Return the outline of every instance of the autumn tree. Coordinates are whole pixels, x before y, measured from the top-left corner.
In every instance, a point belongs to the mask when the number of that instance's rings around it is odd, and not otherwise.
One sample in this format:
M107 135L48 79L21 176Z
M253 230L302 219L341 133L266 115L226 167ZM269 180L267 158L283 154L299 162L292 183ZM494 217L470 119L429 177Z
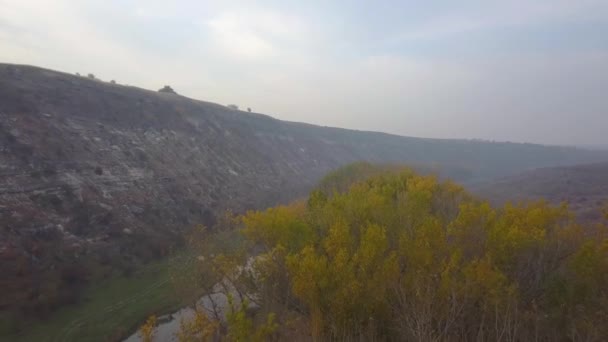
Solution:
M356 164L330 174L306 200L261 211L252 211L230 222L244 237L240 252L220 253L206 259L228 284L226 294L239 296L239 304L231 304L231 314L224 324L228 341L239 341L253 336L282 339L310 336L316 341L337 340L400 340L433 341L488 340L582 340L599 341L608 339L608 262L608 236L604 225L580 227L565 205L554 207L542 201L496 208L470 195L461 187L449 181L439 181L435 176L422 176L404 167L391 167L385 172L370 164ZM248 313L248 303L252 303L256 313Z

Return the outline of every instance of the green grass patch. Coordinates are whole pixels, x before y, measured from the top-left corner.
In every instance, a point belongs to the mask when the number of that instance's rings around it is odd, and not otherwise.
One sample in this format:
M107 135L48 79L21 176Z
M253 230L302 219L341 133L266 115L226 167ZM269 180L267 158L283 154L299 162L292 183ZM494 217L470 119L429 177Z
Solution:
M81 342L92 341L117 341L133 332L145 319L149 314L162 314L171 312L185 305L193 299L194 293L179 293L180 274L186 274L191 266L194 258L183 253L161 261L147 265L129 277L114 277L92 285L86 290L84 299L81 303L60 309L47 319L33 324L25 331L17 335L7 336L0 336L0 340L8 340L17 342L26 341L37 341L62 342L77 341Z
M119 341L133 333L151 314L160 315L173 312L192 303L203 295L206 286L218 282L205 269L197 259L199 251L209 255L236 250L242 243L242 236L235 230L217 232L210 235L206 232L195 239L191 247L175 253L170 257L160 261L151 263L139 269L131 276L116 276L90 285L86 290L80 303L60 308L43 321L24 322L27 328L18 334L9 335L3 332L10 331L13 322L0 314L0 341L27 342L58 342Z

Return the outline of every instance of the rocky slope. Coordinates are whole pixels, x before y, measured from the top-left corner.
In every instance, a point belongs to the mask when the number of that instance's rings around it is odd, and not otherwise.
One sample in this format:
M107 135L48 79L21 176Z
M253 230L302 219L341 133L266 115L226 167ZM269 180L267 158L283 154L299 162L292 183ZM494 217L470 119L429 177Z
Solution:
M85 282L118 269L128 272L132 265L163 254L179 242L182 231L197 223L212 225L218 214L227 209L236 211L267 206L302 195L329 170L353 161L418 163L448 166L449 175L461 181L487 179L536 167L570 164L608 159L607 153L538 145L410 138L380 133L356 131L280 121L264 115L247 113L169 93L154 92L27 66L0 64L0 270L4 276L0 282L0 309L41 314L72 299Z

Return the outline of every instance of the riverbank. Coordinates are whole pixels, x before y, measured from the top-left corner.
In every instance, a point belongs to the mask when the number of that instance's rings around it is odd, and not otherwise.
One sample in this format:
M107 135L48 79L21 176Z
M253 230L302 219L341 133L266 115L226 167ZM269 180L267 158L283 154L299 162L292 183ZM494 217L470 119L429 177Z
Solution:
M94 342L102 340L118 341L126 337L140 325L147 316L153 313L160 314L169 313L187 305L190 298L186 298L184 294L177 293L175 283L180 278L175 275L185 271L190 267L193 258L183 254L179 254L167 259L147 265L129 277L114 277L93 285L86 291L83 302L60 309L45 321L33 324L25 331L20 334L7 336L0 336L0 340L8 340L16 342L36 341L45 342L68 342L72 341L85 342Z

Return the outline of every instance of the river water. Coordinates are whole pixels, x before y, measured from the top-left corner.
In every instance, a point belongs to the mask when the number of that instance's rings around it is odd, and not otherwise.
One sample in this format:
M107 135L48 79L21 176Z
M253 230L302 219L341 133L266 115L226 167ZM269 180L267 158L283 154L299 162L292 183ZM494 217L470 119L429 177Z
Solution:
M191 307L186 307L167 315L159 316L158 319L161 323L155 328L154 339L158 341L169 342L178 341L176 334L179 330L181 320L189 320L193 318L195 313L194 309ZM202 309L210 314L214 312L214 302L218 315L224 318L229 307L227 297L224 293L219 292L204 296L197 302L199 309ZM122 342L138 342L143 341L138 332L136 332Z

